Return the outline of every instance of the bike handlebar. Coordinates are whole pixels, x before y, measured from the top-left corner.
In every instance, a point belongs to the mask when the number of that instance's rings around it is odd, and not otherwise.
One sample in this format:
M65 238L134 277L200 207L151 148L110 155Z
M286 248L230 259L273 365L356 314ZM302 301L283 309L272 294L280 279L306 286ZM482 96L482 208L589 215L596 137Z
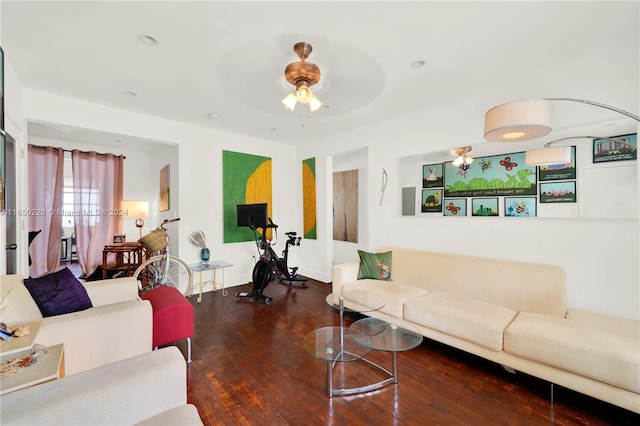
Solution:
M158 228L159 229L165 229L164 227L166 224L178 221L180 221L180 218L175 218L173 219L164 219L162 223Z
M266 218L268 219L268 226L266 227L270 228L274 228L274 229L278 228L278 225L274 224L271 218L270 217Z

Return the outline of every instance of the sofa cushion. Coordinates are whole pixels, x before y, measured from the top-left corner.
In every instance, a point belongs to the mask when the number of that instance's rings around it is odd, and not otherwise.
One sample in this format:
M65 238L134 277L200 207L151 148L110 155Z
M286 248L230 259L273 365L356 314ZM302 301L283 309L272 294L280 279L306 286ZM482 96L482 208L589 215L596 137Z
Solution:
M372 279L363 279L343 285L343 289L345 298L345 306L349 307L349 301L366 304L366 302L348 298L351 296L357 296L357 293L348 294L349 291L356 290L367 292L368 291L379 295L385 299L385 306L378 311L397 318L403 318L403 307L406 302L427 293L427 290L392 282L381 281Z
M443 293L432 292L423 296L407 301L404 310L404 319L415 323L483 346L496 351L501 351L503 347L503 335L504 331L518 313L509 308L465 297Z
M0 277L0 321L10 325L27 323L43 319L43 317L40 311L23 282L23 275L12 274L10 275L4 275Z
M611 316L580 311L569 312L568 318L559 318L535 313L521 312L507 329L505 333L505 351L518 356L578 374L638 393L640 389L639 363L640 359L640 322Z
M391 275L392 253L391 251L380 253L371 253L360 250L358 252L360 259L360 264L358 276L358 279L372 279L388 281L391 280Z
M92 307L91 301L84 287L67 267L42 277L24 279L24 283L44 317L59 315L84 310Z

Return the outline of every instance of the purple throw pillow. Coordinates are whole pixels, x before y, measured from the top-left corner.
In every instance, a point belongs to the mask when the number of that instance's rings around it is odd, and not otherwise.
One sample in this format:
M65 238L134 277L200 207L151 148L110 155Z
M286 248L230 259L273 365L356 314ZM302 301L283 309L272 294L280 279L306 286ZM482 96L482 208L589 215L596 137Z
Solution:
M92 307L91 301L84 286L73 274L67 267L55 272L41 277L24 279L24 285L28 290L42 313L43 317L47 317L85 310Z

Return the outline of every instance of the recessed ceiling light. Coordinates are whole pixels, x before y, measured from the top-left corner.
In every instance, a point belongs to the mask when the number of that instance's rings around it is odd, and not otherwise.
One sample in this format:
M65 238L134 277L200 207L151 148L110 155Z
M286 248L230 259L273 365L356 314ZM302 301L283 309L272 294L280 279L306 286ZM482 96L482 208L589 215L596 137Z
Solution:
M124 141L117 139L115 139L114 142L118 143L122 143Z
M411 65L411 68L417 69L421 68L425 66L425 61L423 60L418 60L411 62L410 67Z
M142 34L138 36L138 39L142 42L148 45L152 45L153 46L158 44L158 43L157 39L151 36Z
M124 95L131 97L136 97L137 95L137 93L133 91L123 91Z
M275 128L269 128L270 131L275 132L278 130Z
M205 116L209 119L213 120L217 120L221 117L217 114L213 113L209 113Z

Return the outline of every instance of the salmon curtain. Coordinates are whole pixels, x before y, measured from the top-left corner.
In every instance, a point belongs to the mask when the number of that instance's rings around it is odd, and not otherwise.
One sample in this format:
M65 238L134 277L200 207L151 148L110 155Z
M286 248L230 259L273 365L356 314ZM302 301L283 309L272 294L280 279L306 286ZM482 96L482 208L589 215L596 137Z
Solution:
M62 222L63 189L64 151L59 147L42 147L28 144L29 208L27 213L30 239L29 252L29 276L38 277L59 269L60 261Z
M79 263L82 269L84 276L88 276L95 271L98 266L102 265L102 252L105 245L112 243L114 234L120 234L122 230L122 217L116 213L121 206L123 194L123 156L72 150L72 161L74 196L74 210L79 213L75 218L75 225L76 247Z

